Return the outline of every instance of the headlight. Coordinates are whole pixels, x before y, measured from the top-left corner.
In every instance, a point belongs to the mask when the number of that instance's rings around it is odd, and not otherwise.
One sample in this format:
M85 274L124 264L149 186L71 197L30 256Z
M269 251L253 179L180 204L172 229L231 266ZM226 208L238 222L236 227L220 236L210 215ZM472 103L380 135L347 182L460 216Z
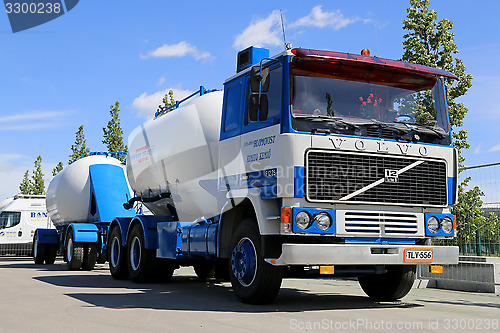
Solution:
M431 233L437 233L437 232L439 229L439 223L438 219L434 216L432 216L428 219L427 223L428 229Z
M310 227L311 223L311 218L309 214L307 212L301 211L295 217L295 224L302 230L304 230Z
M315 219L317 225L320 230L325 231L331 227L332 223L331 219L329 215L325 213L321 213L317 215L316 215L314 219Z
M453 228L453 223L450 217L446 216L443 219L442 217L440 224L443 231L448 234L452 232Z

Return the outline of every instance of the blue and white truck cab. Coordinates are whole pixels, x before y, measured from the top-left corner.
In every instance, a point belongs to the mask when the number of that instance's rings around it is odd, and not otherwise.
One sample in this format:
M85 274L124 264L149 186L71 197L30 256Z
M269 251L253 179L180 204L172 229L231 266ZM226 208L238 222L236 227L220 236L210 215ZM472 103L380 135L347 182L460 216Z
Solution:
M219 188L229 187L228 197L243 200L250 200L263 244L262 261L275 267L334 265L333 271L338 274L358 275L361 286L368 295L376 299L398 299L411 289L415 272L415 265L420 263L453 264L458 262L458 249L454 247L431 246L431 238L455 236L456 226L450 207L457 199L457 155L451 145L451 134L446 96L445 79L457 79L454 75L438 69L362 55L301 49L288 50L270 59L263 49L249 48L239 54L238 73L225 82L219 154ZM236 279L246 285L259 274Z

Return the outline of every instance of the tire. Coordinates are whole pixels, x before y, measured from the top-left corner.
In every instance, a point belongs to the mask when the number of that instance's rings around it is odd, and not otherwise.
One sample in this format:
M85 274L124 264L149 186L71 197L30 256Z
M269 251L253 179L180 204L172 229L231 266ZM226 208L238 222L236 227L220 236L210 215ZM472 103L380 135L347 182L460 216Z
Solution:
M207 261L205 262L201 262L193 265L194 270L199 279L204 280L215 277L216 267L215 261Z
M72 229L67 233L66 250L67 264L69 270L79 270L82 266L83 261L84 257L84 248L83 244L74 242L74 238Z
M119 227L114 227L110 232L108 240L107 249L107 255L110 272L113 278L119 280L123 280L128 278L127 257L126 251L126 247L122 246L122 236Z
M33 253L34 263L37 264L43 264L46 258L46 244L40 244L38 241L38 233L36 233L34 237L33 244Z
M283 268L279 267L273 266L264 261L261 250L261 239L256 222L252 219L248 219L243 221L233 236L229 264L229 271L231 284L236 295L242 302L252 304L264 304L272 302L278 294L281 284L283 276Z
M132 280L137 283L145 283L152 282L155 275L156 252L157 251L145 248L145 240L141 224L135 224L131 230L127 242L127 262L129 275Z
M387 272L382 274L363 276L358 278L359 283L364 292L372 299L376 301L395 301L407 295L411 289L416 275L416 266L412 265L400 265L396 266L386 266Z
M99 253L97 257L97 264L102 264L106 263L107 259L107 254L105 253Z
M93 270L95 265L97 261L98 253L98 245L94 243L89 243L84 246L84 256L83 258L82 269L85 270L89 271Z
M48 244L46 248L45 264L52 265L50 264L54 264L57 254L58 247L54 244Z

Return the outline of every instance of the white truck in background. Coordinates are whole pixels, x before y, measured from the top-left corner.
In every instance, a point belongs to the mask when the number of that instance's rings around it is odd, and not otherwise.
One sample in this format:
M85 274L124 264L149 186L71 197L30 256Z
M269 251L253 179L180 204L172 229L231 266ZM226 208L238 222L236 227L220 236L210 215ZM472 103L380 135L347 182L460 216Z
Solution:
M41 195L25 195L19 194L6 199L0 203L0 255L7 255L30 256L31 252L34 233L37 228L53 228L51 221L46 211L45 196Z

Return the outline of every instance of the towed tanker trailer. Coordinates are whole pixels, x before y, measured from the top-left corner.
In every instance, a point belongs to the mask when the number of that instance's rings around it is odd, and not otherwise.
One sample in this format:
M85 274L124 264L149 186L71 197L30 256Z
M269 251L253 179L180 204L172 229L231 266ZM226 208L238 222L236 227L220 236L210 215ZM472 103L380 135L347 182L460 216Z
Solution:
M417 264L445 265L458 263L458 247L432 245L432 239L456 237L456 222L450 207L457 201L457 153L453 148L446 100L446 85L457 77L440 69L363 55L304 49L291 49L271 57L266 49L251 47L238 53L237 73L224 81L224 91L200 90L169 108L156 113L154 118L139 127L130 135L125 169L103 156L100 161L80 160L63 171L69 174L80 163L84 181L77 187L63 183L65 175L57 176L49 187L46 206L58 232L40 231L40 241L47 237L64 249L70 268L91 268L95 257L108 259L111 275L116 279L131 278L135 283L169 279L178 266L192 266L200 277L229 277L236 296L246 303L270 303L278 294L283 277L322 274L356 277L368 296L376 300L395 300L404 297L412 288ZM135 214L133 207L142 202L153 215Z

